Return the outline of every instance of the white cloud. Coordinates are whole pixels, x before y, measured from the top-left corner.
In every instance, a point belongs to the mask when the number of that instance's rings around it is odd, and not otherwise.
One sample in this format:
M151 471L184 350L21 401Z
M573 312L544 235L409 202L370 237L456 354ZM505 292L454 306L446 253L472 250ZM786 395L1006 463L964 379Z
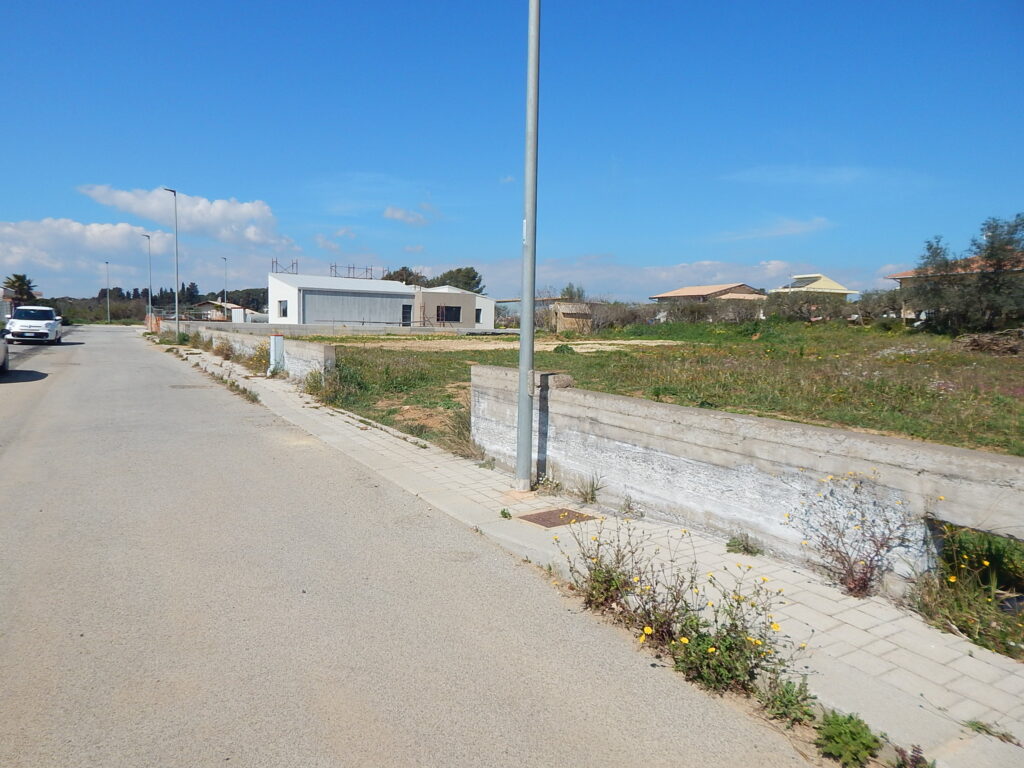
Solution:
M297 249L292 240L277 234L275 217L269 205L261 200L241 202L234 198L210 200L204 197L188 195L179 191L177 195L178 224L180 232L206 235L221 242L237 245L264 246L280 249ZM84 185L78 190L99 203L157 222L166 227L174 227L174 197L162 188L147 190L119 190L106 185Z
M387 219L397 220L415 226L424 226L427 222L426 217L421 213L393 206L388 206L383 213L383 217Z
M340 253L341 249L340 245L321 234L316 234L315 239L316 243L321 249L330 251Z
M421 253L424 249L424 247L421 243L416 245L412 245L406 246L402 249L408 253Z
M503 184L502 185L511 183L515 181L514 177L511 175L506 175L506 176L499 178L499 184Z
M780 218L770 225L739 232L725 232L713 239L720 242L726 242L755 239L763 239L801 235L826 229L834 225L826 217L816 217L806 220Z
M125 223L83 223L68 219L46 218L38 221L0 222L0 264L6 270L40 268L55 270L96 263L82 257L83 252L95 254L97 261L107 260L112 256L141 256L147 253L147 244L142 234L151 235L153 254L161 254L173 251L173 234L166 232L150 230Z
M342 227L335 231L334 236L337 237L342 237L350 239L354 239L356 236L355 232L349 227Z

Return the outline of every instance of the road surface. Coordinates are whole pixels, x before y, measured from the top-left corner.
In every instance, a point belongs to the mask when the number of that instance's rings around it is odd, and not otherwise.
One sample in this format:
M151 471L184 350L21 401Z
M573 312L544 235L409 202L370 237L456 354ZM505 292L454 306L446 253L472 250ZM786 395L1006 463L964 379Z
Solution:
M420 501L345 461L343 455L217 384L125 327L79 327L60 347L13 346L12 374L0 383L0 767L261 766L307 768L337 766L800 766L806 763L772 728L695 689L633 645L621 630L602 623L556 592L538 573Z

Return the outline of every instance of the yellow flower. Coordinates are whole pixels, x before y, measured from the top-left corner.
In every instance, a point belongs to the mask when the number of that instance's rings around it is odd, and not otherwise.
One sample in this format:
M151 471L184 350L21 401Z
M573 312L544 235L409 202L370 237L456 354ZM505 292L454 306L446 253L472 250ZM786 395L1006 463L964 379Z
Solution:
M553 535L553 541L557 542L558 540L559 542L559 538L556 534L554 537Z
M710 646L707 651L709 654L713 654L717 652L717 650L714 646Z
M650 586L652 585L643 585L642 589L645 591L650 591L652 587Z
M753 644L754 643L756 642L756 639L752 637L748 636L746 637L747 641Z
M638 640L641 644L642 643L646 642L647 636L643 634L639 635Z
M634 583L639 583L640 579L640 577L638 576L634 576L632 580L633 580Z
M941 495L939 497L938 495L938 500L943 501L945 500L945 497Z
M766 583L770 580L768 577L762 576L761 579L762 582Z
M968 556L965 554L961 556L964 561L968 560Z
M653 633L653 628L649 626L645 626L643 629L643 633L646 635L652 635Z
M684 644L684 645L689 643L689 638L685 637L680 637L679 639L679 643Z
M590 562L597 563L599 558L593 557L589 559L592 561Z
M780 626L778 623L772 622L770 626L771 630L776 632L780 631Z
M990 564L990 562L986 560L982 560L982 564L985 566L989 566Z
M596 536L592 536L591 539L591 541L595 541L595 543L598 539L598 537Z
M957 577L954 575L952 575L948 577L948 581L951 582L955 582L957 581Z
M854 525L853 528L855 530L860 530L861 528L861 526L859 525Z
M799 646L799 648L803 649L807 647L807 644L805 643L801 643Z
M688 533L687 529L681 529L681 531L680 532L685 535L686 534Z
M800 543L804 546L807 546L809 542L806 540L804 540Z
M708 601L707 604L707 606L712 607L714 606L714 602L712 601Z
M760 646L763 645L763 641L759 639L755 639L754 643L756 646Z

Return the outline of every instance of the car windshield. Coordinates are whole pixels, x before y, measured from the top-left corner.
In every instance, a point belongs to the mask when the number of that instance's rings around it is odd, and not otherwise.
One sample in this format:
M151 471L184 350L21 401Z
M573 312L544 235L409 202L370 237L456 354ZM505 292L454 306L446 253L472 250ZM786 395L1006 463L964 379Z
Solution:
M50 321L55 318L53 309L33 309L19 308L14 311L13 319L24 320Z

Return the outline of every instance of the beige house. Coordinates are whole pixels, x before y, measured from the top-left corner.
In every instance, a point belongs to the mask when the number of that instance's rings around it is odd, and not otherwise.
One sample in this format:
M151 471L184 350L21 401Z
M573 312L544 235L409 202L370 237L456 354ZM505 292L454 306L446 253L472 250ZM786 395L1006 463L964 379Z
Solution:
M649 297L651 299L660 303L685 301L694 302L706 302L713 299L724 300L765 300L765 296L749 285L742 283L732 283L730 284L722 284L684 287Z
M845 288L835 281L821 274L792 275L792 282L782 287L770 290L769 293L789 293L800 292L854 295L860 292Z
M554 316L556 334L568 331L587 334L592 333L593 325L592 307L588 303L567 302L556 302L551 305Z

